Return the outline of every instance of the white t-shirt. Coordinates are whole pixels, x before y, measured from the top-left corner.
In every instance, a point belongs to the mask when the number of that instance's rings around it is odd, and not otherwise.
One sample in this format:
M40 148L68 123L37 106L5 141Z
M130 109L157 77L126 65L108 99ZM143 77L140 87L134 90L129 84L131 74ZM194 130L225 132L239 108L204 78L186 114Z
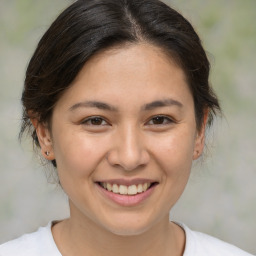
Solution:
M4 244L0 245L0 256L62 256L58 249L54 241L51 230L52 223L51 222L45 227L41 227L35 232L30 234L26 234L17 239L8 242ZM185 230L186 236L186 244L185 251L183 256L252 256L252 255L241 250L234 246L215 238L202 233L193 231L191 230L183 224L177 223L179 225Z

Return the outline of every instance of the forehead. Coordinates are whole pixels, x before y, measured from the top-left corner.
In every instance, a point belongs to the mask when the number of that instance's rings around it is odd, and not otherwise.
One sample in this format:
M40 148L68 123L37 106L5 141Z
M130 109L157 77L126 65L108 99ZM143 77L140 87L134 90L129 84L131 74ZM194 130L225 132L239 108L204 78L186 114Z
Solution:
M60 103L75 103L75 101L90 100L114 101L116 104L120 103L132 104L130 103L144 104L155 100L169 97L184 101L191 97L190 91L186 82L185 75L182 69L178 67L175 62L160 49L154 46L146 44L139 44L135 45L131 45L121 48L116 48L110 49L95 55L86 63L69 88L60 99Z
M89 61L87 61L82 69L77 76L73 83L80 79L84 74L88 75L93 73L95 70L103 72L106 76L107 74L111 75L115 72L116 73L125 74L129 75L131 71L135 75L139 73L147 75L147 77L150 77L149 71L157 71L156 75L163 73L168 69L168 72L172 71L177 73L178 70L180 74L185 80L185 75L173 58L162 49L153 45L145 43L138 43L136 44L127 44L107 49L98 53L91 57ZM151 76L155 75L151 72ZM120 64L118 65L112 65L114 64Z

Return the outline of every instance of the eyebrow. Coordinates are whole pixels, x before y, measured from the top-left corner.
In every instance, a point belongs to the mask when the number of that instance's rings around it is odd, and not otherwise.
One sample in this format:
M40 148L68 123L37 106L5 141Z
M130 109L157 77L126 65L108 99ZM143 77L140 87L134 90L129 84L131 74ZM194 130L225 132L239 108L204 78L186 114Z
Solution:
M116 112L119 110L116 107L103 102L95 101L86 101L84 102L80 102L75 104L71 107L68 109L71 111L73 111L77 109L82 107L89 108L98 108L98 109ZM152 110L156 108L162 107L173 106L177 106L181 108L183 107L183 104L180 102L176 100L172 99L163 99L165 100L160 100L154 101L150 103L143 105L141 109L143 111L147 111Z
M176 100L172 99L163 99L165 100L160 100L154 101L148 104L145 104L142 108L143 111L146 111L161 107L174 106L178 106L176 107L182 108L183 106L184 105L180 102Z
M106 103L97 101L84 101L86 102L81 102L77 103L71 107L70 106L70 111L73 111L77 109L78 108L82 107L97 108L102 110L115 111L116 113L117 109L117 108Z

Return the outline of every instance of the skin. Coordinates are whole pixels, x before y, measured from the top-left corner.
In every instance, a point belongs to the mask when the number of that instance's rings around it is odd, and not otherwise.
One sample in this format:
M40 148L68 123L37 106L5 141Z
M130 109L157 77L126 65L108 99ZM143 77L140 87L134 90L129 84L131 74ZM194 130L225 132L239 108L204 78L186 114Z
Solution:
M201 129L197 131L194 109L194 102L183 72L177 65L158 48L143 43L106 51L96 55L87 62L71 86L58 101L53 111L51 131L44 125L34 121L43 154L49 160L56 159L60 182L69 199L71 217L53 226L52 230L55 241L60 251L64 255L183 255L185 243L184 231L175 224L169 222L169 212L183 192L189 178L192 162L199 157L203 150L204 142L204 131L207 115ZM140 204L133 206L121 206L103 196L95 182L113 179L133 179L136 178L146 178L158 182L152 194ZM112 107L108 109L82 104L89 101L102 102ZM163 106L156 104L149 104L158 101L164 102ZM87 119L96 116L102 119ZM45 155L46 150L50 152L49 156Z

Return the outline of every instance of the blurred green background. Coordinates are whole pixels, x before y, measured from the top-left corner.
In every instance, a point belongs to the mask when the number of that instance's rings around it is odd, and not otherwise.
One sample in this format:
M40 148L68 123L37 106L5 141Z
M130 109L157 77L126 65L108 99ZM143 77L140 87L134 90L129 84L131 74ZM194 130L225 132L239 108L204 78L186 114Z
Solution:
M241 248L255 254L256 250L255 240L256 232L256 136L256 25L255 19L256 9L256 0L211 0L165 0L189 19L199 33L212 64L211 81L220 99L224 113L224 117L218 120L209 134L209 141L206 154L203 160L195 164L189 184L183 196L171 212L171 218L185 223L192 228L216 236ZM0 0L0 7L0 115L1 120L0 131L0 169L1 175L0 198L0 243L16 237L24 233L33 231L50 220L63 218L68 215L67 199L59 188L47 182L45 171L33 154L31 144L24 142L20 145L18 141L18 135L21 116L20 96L22 91L25 69L39 39L59 12L72 2L67 0Z

